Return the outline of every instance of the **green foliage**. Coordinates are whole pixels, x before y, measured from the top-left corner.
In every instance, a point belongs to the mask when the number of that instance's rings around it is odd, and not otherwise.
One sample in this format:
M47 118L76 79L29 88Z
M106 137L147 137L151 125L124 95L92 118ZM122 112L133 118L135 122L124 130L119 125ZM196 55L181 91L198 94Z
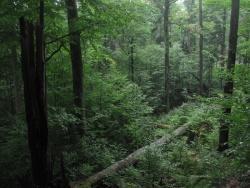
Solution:
M250 164L247 155L249 155L249 143L240 142L239 138L245 141L248 141L249 135L248 133L240 133L240 127L239 125L232 127L232 132L239 134L233 136L231 141L236 143L223 155L216 151L218 136L218 130L219 120L221 116L220 111L217 105L212 106L204 103L189 103L177 108L168 115L160 118L159 122L178 126L177 125L187 123L192 131L196 133L196 139L192 144L188 144L187 141L190 135L186 135L183 139L176 139L171 143L159 149L147 152L141 161L134 167L132 167L121 172L119 176L115 176L114 178L109 180L118 185L122 184L122 187L130 186L139 187L184 187L215 187L225 182L229 178L238 176L243 173L248 169ZM164 134L170 130L165 130L163 131L155 130L157 135ZM241 129L246 131L246 128Z
M90 128L90 132L94 131L97 136L111 138L116 141L129 144L133 144L131 136L142 128L137 124L143 124L138 122L143 121L145 115L151 113L151 109L145 101L145 98L140 89L137 85L130 83L125 76L121 74L116 70L116 66L115 62L111 61L106 63L107 67L108 67L105 73L99 72L95 72L96 67L96 63L89 64L89 68L88 66L87 69L90 73L88 77L86 77L86 83L87 91L86 95L87 107L88 112L91 116L89 119Z
M100 186L128 188L148 188L181 187L194 188L217 187L233 177L239 177L250 169L250 92L250 72L249 68L250 50L249 33L250 24L249 13L250 5L249 0L241 0L240 22L236 68L234 74L226 72L222 64L227 62L226 53L221 52L222 45L228 38L230 1L203 0L203 9L204 29L201 31L198 25L198 1L184 1L171 4L170 19L170 94L172 111L164 115L164 27L163 22L164 0L154 0L150 1L140 0L79 0L77 5L79 18L76 22L76 29L80 31L82 51L84 62L84 95L86 118L84 136L80 136L78 131L81 121L76 115L84 110L73 107L72 72L65 4L63 0L45 0L45 27L46 59L46 72L49 132L48 158L53 181L57 181L61 173L62 157L66 175L70 181L88 177L125 157L133 151L143 146L185 124L189 126L188 132L183 138L173 139L171 143L160 148L148 151L136 164L104 180ZM4 187L20 187L20 183L31 180L30 158L28 145L21 74L18 20L21 15L36 23L38 16L38 1L30 0L0 0L0 154L0 184ZM198 68L197 49L198 37L202 31L204 38L204 86L209 93L202 97L198 96ZM221 118L230 122L230 148L224 153L217 153L218 132ZM232 76L234 80L234 96L223 97L221 83ZM222 42L223 26L223 9L227 10L226 27L226 40ZM231 116L225 116L221 109L226 106L232 106ZM130 80L131 74L131 54L134 58L134 81Z
M17 120L14 124L6 123L5 126L1 126L0 133L0 165L2 169L0 173L1 177L0 179L1 183L1 186L6 187L18 187L19 185L17 180L21 181L25 176L30 176L30 163L28 147L26 134L27 130L26 125L23 121Z

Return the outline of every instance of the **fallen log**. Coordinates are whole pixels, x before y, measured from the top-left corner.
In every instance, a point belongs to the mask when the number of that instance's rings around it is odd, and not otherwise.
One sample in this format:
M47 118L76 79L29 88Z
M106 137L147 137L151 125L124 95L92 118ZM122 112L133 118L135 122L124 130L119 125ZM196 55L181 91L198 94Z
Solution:
M148 150L156 148L168 143L170 143L173 138L183 135L187 130L188 126L189 125L185 124L174 131L173 132L172 134L168 134L162 137L149 145L143 147L135 151L126 157L126 158L114 163L110 166L103 170L95 174L84 180L80 180L75 182L71 182L70 185L71 188L89 188L95 183L106 177L110 176L123 169L131 165L136 163L143 154Z
M169 125L159 124L154 126L157 128L162 129L168 129L172 127Z

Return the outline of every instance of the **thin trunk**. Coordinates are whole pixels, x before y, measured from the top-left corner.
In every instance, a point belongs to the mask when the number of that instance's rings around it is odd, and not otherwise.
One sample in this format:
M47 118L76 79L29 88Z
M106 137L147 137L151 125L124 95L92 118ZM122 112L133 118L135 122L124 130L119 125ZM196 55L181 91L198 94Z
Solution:
M212 78L213 80L212 76L213 72L212 73L213 69L213 65L212 60L210 60L209 65L208 81L208 96L210 97L211 96L212 86Z
M223 13L223 20L221 40L221 69L223 70L225 66L225 59L226 43L226 26L227 16L227 12L226 8L224 8ZM221 79L220 82L221 89L223 89L223 79Z
M20 102L21 96L19 95L20 93L20 86L18 70L20 71L19 68L18 63L18 59L17 55L16 46L13 46L11 50L11 55L12 59L11 66L11 75L12 73L11 88L12 92L11 93L11 102L12 110L11 110L13 115L15 116L20 112L21 100Z
M224 88L225 99L226 98L230 99L233 93L233 77L236 59L237 43L238 33L239 13L239 8L240 0L232 0L231 15L230 27L229 42L228 56L227 69L228 74L230 74L229 78L227 78ZM228 149L229 133L229 122L224 119L222 119L219 134L219 145L218 150L221 151ZM231 106L228 106L224 108L224 113L225 117L226 117L231 114Z
M165 45L165 107L166 112L169 112L170 108L170 58L169 49L170 45L169 32L169 18L170 4L169 0L165 0L165 4L164 21L164 27Z
M194 34L191 29L186 29L184 30L183 45L183 50L187 53L189 54L193 52L195 48L196 38ZM186 7L187 11L189 17L188 22L189 25L194 24L195 24L195 18L194 9L195 1L193 0L185 0L184 3Z
M190 48L190 53L195 50L196 46L196 38L193 32L189 31L189 36L190 40L189 38L190 42L189 43L190 45L189 50ZM190 24L195 24L196 17L194 13L195 1L196 0L192 0L191 3L191 8L190 12L191 10Z
M245 65L249 64L249 53L248 55L247 51L243 57L243 64ZM248 43L249 41L250 35L250 31L247 36L245 38Z
M130 43L130 63L131 77L131 81L134 82L134 40L132 36Z
M84 103L83 80L84 82L83 75L83 62L81 49L80 32L81 31L77 31L76 25L78 17L77 7L76 0L65 0L67 8L67 12L68 22L69 33L73 33L69 36L70 46L70 51L72 67L73 83L74 104L76 107L80 109L80 113L77 114L78 116L82 121L81 126L77 126L79 127L79 134L83 134L84 130L85 112L84 107Z
M200 86L199 84L199 90L201 96L203 93L203 15L202 4L202 0L199 0L199 23L200 29L199 46L199 82Z
M46 188L48 184L47 169L47 155L48 135L47 108L45 92L45 73L44 48L43 25L42 27L43 22L41 18L40 21L34 28L33 24L27 21L23 18L20 19L21 49L22 72L24 84L24 94L26 115L28 130L28 139L31 156L32 175L34 187ZM40 1L40 14L43 18L43 3L44 2Z

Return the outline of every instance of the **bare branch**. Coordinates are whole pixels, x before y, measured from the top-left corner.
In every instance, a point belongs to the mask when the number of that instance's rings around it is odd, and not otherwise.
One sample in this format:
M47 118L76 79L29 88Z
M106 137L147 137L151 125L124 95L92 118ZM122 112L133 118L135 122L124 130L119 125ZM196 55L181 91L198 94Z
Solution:
M168 2L170 3L168 4L172 4L178 1L179 0L173 0Z
M83 30L79 30L69 33L66 34L52 40L45 43L47 45L60 41L60 40L70 36L71 35L75 34L82 31Z
M57 49L48 56L45 60L45 62L48 62L54 55L60 51L63 46L63 43L61 43L59 47L57 48L59 49Z

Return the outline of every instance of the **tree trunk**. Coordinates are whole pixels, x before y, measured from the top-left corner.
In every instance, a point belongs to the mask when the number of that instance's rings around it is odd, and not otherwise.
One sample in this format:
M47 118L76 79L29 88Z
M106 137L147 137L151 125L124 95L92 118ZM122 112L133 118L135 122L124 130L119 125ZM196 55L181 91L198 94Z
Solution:
M16 46L13 46L11 49L11 59L12 57L11 66L11 91L12 89L11 96L11 111L13 116L16 116L21 110L21 97L20 93L21 87L19 71L20 73L20 67L18 64L18 59Z
M226 45L225 40L226 42L226 26L227 16L227 12L226 8L224 8L223 13L223 21L222 26L221 41L221 69L223 70L225 66L225 57ZM221 90L223 87L223 79L221 79L220 82Z
M134 39L132 36L130 43L130 65L131 77L131 81L134 82Z
M169 50L170 46L169 25L169 20L170 4L169 0L165 0L165 4L164 19L164 27L165 45L165 80L165 107L166 112L169 112L170 108L170 57Z
M230 99L233 93L233 77L235 65L236 58L237 44L238 33L239 13L239 8L240 4L239 0L232 0L231 15L230 27L229 42L228 57L227 68L227 72L231 75L227 79L224 88L225 99L226 98ZM228 149L229 133L229 122L224 119L222 119L219 134L219 145L218 150L221 151ZM226 118L231 112L231 106L228 106L224 108L224 114Z
M247 51L243 57L243 64L245 65L249 64L249 54ZM248 42L249 42L250 34L250 32L247 33L249 34L245 37L245 41Z
M65 0L67 8L68 25L69 31L72 34L69 36L70 46L70 51L72 67L73 83L74 104L76 107L80 109L80 113L77 114L78 116L82 121L81 126L77 126L79 127L79 132L81 135L84 131L85 112L84 107L84 103L83 80L84 82L83 75L83 62L81 48L80 33L81 32L77 30L76 22L77 24L78 17L76 0Z
M189 54L193 52L195 48L196 38L191 28L185 28L183 32L183 36L182 47L185 53ZM194 9L195 1L193 0L184 0L184 4L186 8L188 15L188 25L195 24L195 18Z
M34 28L33 24L27 21L23 17L20 18L21 50L22 72L24 84L24 94L26 115L28 130L28 139L31 156L32 175L34 187L45 188L47 187L48 180L47 173L47 153L48 137L47 108L45 92L45 78L44 47L43 26L43 22L41 18L40 21ZM40 7L41 12L40 15L43 15L43 3L41 0Z
M213 71L213 64L212 60L213 62L212 58L209 63L209 67L208 78L208 95L210 98L211 95L212 87L213 77L212 79ZM203 87L204 89L204 85L203 83Z
M173 138L183 135L187 130L188 129L188 125L187 124L177 129L170 135L166 135L152 143L151 144L141 148L137 150L129 155L124 159L117 162L105 169L93 175L87 179L85 180L81 180L76 182L72 182L71 185L72 188L80 188L80 187L84 188L88 188L95 183L96 183L106 177L110 176L123 169L126 168L131 165L136 163L139 159L141 157L149 150L151 150L161 146L172 141Z
M199 46L199 82L200 80L199 84L200 84L199 86L199 91L201 96L203 93L203 13L202 4L202 0L199 0L199 23L200 29Z

